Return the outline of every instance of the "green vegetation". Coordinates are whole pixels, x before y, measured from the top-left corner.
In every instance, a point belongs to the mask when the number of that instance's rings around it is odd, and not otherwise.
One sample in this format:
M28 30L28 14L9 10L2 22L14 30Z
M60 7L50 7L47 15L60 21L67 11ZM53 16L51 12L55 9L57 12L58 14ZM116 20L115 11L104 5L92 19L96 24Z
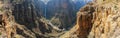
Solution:
M2 35L1 31L0 34L1 35Z
M0 11L3 11L2 7L1 9L0 7Z

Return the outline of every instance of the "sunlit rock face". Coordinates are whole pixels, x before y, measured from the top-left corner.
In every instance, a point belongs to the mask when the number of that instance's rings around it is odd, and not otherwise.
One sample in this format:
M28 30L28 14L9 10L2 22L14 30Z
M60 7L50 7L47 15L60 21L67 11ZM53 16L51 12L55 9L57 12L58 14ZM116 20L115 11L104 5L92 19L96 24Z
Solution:
M93 15L92 15L95 10L93 6L92 8L92 5L87 5L82 8L81 9L77 14L77 24L75 24L79 26L79 27L77 31L74 33L78 35L77 37L83 38L87 38L87 35L88 37L90 30L91 32L92 24Z
M76 25L69 31L60 37L63 38L72 38L70 37L75 38L87 38L87 35L88 37L90 30L91 32L92 25L93 13L95 10L95 8L91 5L88 5L84 6L84 7L80 9L81 10L77 12L77 18Z
M97 7L95 13L94 11L93 23L93 27L89 35L89 38L120 38L120 31L119 33L120 29L119 31L120 27L120 10L119 12L120 8L120 3L119 5L120 1L119 0L100 0L102 1L103 2L99 2L97 1L101 1L99 0L98 0L95 2L99 4L98 5L94 5Z
M120 18L119 20L120 16L120 10L119 12L120 8L119 10L120 6L120 3L119 5L120 1L118 0L100 0L102 2L98 2L100 1L98 0L95 1L97 2L90 3L82 8L80 10L77 14L77 22L76 26L75 26L69 31L61 36L61 38L72 38L70 37L79 38L120 38L120 31L119 33L120 25L119 27L120 24L120 20L119 22Z

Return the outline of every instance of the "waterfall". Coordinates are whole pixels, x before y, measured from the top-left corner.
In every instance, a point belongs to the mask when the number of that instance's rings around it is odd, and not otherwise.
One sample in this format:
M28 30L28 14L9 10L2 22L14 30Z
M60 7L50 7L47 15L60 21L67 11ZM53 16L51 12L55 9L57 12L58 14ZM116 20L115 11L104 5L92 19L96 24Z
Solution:
M45 19L46 17L46 10L47 6L45 4Z
M45 4L45 9L44 7L45 11L45 14L44 15L46 19L46 15L47 13L46 12L47 8L46 10L47 6L47 3L50 1L48 0L40 0L43 1Z

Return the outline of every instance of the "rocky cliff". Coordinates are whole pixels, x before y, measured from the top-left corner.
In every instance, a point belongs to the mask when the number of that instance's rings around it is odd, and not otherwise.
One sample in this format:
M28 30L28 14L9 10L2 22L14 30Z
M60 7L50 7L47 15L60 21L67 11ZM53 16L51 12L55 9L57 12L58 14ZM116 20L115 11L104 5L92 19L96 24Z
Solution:
M120 26L118 25L120 25L119 21L120 19L119 18L120 14L119 9L120 11L119 7L120 9L120 3L119 5L120 1L118 0L95 0L94 2L90 3L82 8L80 10L77 14L77 23L71 30L64 34L62 34L64 35L60 37L63 38L72 38L70 37L79 38L120 38L120 31L119 33Z
M36 4L39 3L39 0L0 0L0 38L51 38L49 37L54 38L59 38L57 37L62 38L120 38L120 10L119 12L120 8L120 3L119 5L120 1L118 0L94 0L94 2L89 3L83 7L78 11L77 16L76 25L71 29L67 32L65 33L61 33L61 31L64 31L55 26L54 25L53 23L57 24L55 25L59 25L62 24L60 23L65 24L63 23L70 24L68 23L65 22L70 22L72 20L71 18L73 18L71 14L73 13L70 13L70 16L68 15L70 10L66 10L69 8L67 8L69 3L65 3L69 1L66 0L62 1L64 2L60 4L61 6L59 7L58 5L59 8L63 8L58 11L58 12L61 11L63 12L59 12L62 14L55 14L56 16L50 21L42 17L44 11L40 10L44 8L43 6ZM68 18L65 17L64 18L64 14L67 15ZM67 20L67 21L64 22L64 20ZM58 22L61 21L63 22ZM58 15L58 19L57 17ZM69 18L69 20L66 19L68 19ZM66 26L65 27L66 29Z
M88 35L91 30L92 26L93 13L95 10L96 9L92 6L92 2L91 4L87 5L80 9L80 10L77 14L77 18L76 22L77 22L75 26L69 31L59 38L72 38L70 37L75 38L87 38Z
M99 5L95 5L96 7L96 9L94 10L96 10L93 15L94 16L93 19L93 26L91 31L89 35L89 38L120 38L120 31L119 33L120 29L119 31L120 27L120 20L119 22L120 18L120 10L119 12L120 8L120 3L119 5L120 1L118 0L106 0L104 1L103 1L99 3L97 4Z
M41 8L41 5L35 5L40 1L38 0L33 1L35 0L0 0L0 35L1 33L0 38L40 38L55 37L47 34L51 33L55 33L56 31L56 33L61 31L60 29L56 27L55 26L51 26L53 25L44 21L46 19L42 19L43 17L42 16L43 14L42 13L43 11L39 8L37 7L40 6ZM59 29L59 31L57 30ZM57 38L57 35L56 36Z

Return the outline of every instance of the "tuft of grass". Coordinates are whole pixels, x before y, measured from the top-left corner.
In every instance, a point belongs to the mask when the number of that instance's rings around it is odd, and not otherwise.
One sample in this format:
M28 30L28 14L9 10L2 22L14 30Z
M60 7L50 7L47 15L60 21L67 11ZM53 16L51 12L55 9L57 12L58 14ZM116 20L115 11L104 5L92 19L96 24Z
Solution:
M3 11L2 7L1 9L0 7L0 11Z
M1 31L0 34L1 35L2 35Z
M115 10L117 10L119 8L116 6L114 6Z

